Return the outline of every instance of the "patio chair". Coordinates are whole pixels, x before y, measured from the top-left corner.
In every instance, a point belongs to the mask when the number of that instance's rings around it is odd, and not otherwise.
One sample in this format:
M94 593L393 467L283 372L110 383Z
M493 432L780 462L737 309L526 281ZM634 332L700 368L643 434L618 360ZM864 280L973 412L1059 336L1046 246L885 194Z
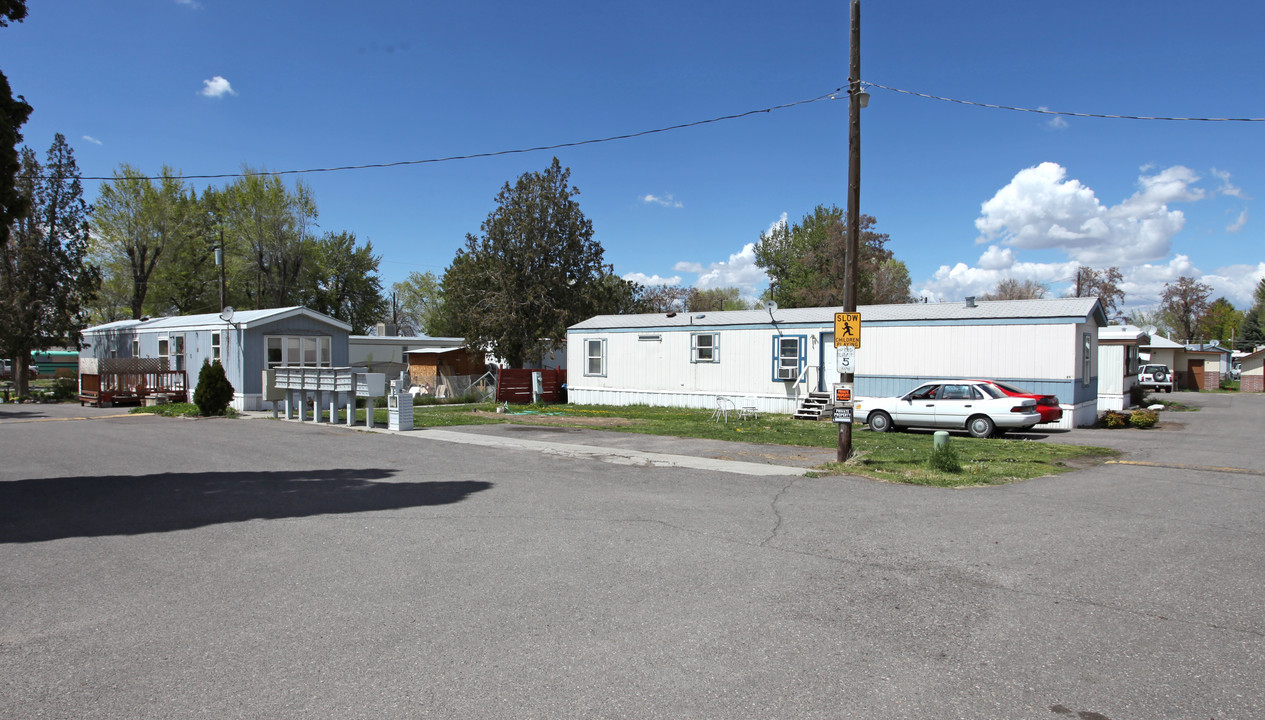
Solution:
M741 404L738 408L738 420L754 419L758 419L758 409L754 398L743 398Z
M730 412L737 413L738 409L733 400L723 396L717 396L716 401L716 408L711 417L711 421L723 421L727 423Z

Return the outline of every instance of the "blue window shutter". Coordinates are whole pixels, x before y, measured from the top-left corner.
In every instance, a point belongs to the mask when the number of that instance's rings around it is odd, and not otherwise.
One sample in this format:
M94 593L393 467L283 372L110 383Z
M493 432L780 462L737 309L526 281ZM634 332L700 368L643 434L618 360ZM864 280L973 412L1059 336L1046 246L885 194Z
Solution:
M780 349L779 342L780 338L777 334L772 337L772 359L771 378L774 382L778 381L778 376L777 372L779 363L779 355Z

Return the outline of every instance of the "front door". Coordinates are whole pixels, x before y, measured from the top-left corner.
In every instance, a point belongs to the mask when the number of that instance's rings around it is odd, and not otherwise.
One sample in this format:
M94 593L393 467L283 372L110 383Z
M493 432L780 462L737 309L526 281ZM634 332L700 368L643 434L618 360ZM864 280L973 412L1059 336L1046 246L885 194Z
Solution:
M1199 360L1191 359L1188 362L1188 389L1197 391L1203 389L1203 384L1204 360L1200 359Z

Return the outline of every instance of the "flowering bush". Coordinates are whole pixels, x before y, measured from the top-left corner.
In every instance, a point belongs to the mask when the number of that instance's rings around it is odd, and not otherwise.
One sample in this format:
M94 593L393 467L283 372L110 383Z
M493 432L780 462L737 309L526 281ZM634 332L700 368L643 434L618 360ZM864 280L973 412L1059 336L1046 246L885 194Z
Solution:
M1100 417L1100 424L1104 427L1111 429L1119 429L1127 426L1129 420L1129 416L1123 413L1115 411L1107 411Z
M1154 426L1158 420L1158 414L1152 411L1139 409L1132 412L1129 417L1129 424L1138 428L1149 428Z

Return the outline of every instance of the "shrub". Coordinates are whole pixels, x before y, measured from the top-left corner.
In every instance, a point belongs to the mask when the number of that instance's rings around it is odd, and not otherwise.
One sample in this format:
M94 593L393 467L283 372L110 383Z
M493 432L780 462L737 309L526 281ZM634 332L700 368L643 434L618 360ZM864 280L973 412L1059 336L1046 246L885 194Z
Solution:
M1128 422L1135 427L1140 428L1149 428L1154 426L1158 420L1158 414L1152 411L1139 409L1134 411L1130 414Z
M928 459L928 465L933 469L944 472L955 473L962 471L960 459L956 449L952 444L947 443L940 447L933 447L930 455Z
M1100 419L1100 424L1104 427L1111 429L1117 429L1126 427L1129 421L1129 416L1123 413L1111 410L1104 412Z
M214 416L223 415L234 397L234 389L227 379L224 369L220 362L211 363L204 359L198 378L198 384L193 399L201 414L205 416Z
M73 370L66 368L56 370L55 379L52 386L52 391L53 399L57 401L66 401L75 399L78 394L78 380L77 373Z
M1146 390L1142 385L1135 385L1131 387L1129 392L1130 402L1131 406L1141 406L1145 400Z

